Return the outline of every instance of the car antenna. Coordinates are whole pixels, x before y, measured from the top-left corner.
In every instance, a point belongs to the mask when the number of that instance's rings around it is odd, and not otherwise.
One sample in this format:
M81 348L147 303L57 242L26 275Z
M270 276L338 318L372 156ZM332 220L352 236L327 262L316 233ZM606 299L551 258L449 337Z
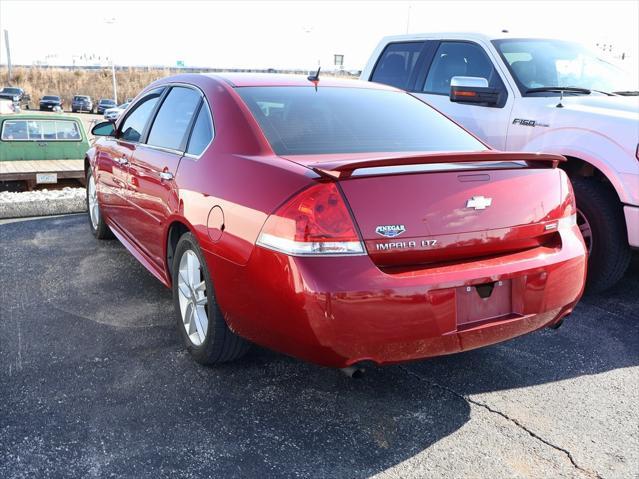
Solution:
M312 82L318 82L319 80L319 75L321 70L321 66L319 66L316 73L308 76L307 79Z
M564 91L562 88L560 91L560 97L559 102L556 106L556 108L562 108L564 107L562 103L563 99Z

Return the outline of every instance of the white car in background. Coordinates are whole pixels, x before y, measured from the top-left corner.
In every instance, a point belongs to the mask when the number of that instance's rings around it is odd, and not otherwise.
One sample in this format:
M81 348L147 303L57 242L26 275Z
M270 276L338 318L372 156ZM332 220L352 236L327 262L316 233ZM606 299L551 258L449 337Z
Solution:
M126 102L116 107L106 109L104 113L104 119L106 120L115 121L126 109L129 106L130 102Z
M613 285L622 277L630 262L632 248L639 248L639 91L639 87L623 71L580 44L561 40L534 38L515 38L505 33L495 36L472 33L434 33L383 37L360 76L362 80L384 83L407 90L458 122L491 146L499 150L543 152L564 155L569 160L561 166L570 176L577 199L578 222L589 251L588 289L595 293Z

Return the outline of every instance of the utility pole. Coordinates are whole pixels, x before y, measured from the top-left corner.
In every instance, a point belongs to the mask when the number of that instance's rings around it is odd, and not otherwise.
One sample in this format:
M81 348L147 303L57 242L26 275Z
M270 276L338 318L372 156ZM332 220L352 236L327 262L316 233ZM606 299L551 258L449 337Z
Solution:
M116 78L114 62L113 53L113 47L111 47L111 68L112 72L113 92L113 98L116 104L116 106L118 102L117 97L117 91ZM113 26L116 22L116 18L105 18L105 23ZM109 38L113 38L113 35L109 35ZM116 33L114 31L109 33ZM112 29L115 30L115 28Z
M4 30L5 43L7 52L8 74L8 84L11 85L12 81L12 68L10 50L9 39L9 35L8 30Z

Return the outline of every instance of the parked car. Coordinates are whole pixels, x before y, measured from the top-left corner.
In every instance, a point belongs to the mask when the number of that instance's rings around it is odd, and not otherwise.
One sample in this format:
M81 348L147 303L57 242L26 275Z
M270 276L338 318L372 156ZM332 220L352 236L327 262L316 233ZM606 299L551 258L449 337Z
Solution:
M567 41L535 38L512 38L506 34L491 36L469 33L396 35L382 39L362 73L361 79L388 84L407 90L447 115L495 148L512 151L536 151L564 155L569 160L560 166L570 176L577 198L578 222L589 250L588 288L595 293L613 285L622 277L630 262L631 248L639 248L639 94L637 85L632 85L624 72L581 45Z
M43 183L54 183L63 178L74 178L84 183L84 157L90 145L82 121L75 117L67 115L33 114L0 114L0 182L26 182L28 187Z
M41 98L39 105L41 111L55 111L59 109L61 110L63 105L63 100L60 96L50 95L46 95Z
M86 111L92 114L94 108L92 100L90 96L82 95L74 95L72 102L72 113Z
M107 120L116 120L126 109L129 106L130 102L126 102L114 108L110 108L104 111L104 118Z
M100 99L97 104L96 111L97 114L104 114L104 113L106 109L116 107L117 105L115 101L111 99Z
M22 88L14 87L4 87L0 92L0 99L6 99L10 100L20 108L29 109L30 107L30 95L25 92Z
M95 238L105 238L112 232L163 285L172 288L177 322L188 351L201 363L216 363L240 357L251 342L319 364L342 368L368 361L384 364L458 352L506 340L542 327L559 325L581 296L585 280L586 250L576 222L574 200L567 174L557 167L563 156L494 151L429 106L405 92L386 86L348 80L322 79L312 82L303 77L270 74L256 75L223 74L174 76L152 83L116 122L101 122L92 129L99 138L87 153L87 200L90 227Z

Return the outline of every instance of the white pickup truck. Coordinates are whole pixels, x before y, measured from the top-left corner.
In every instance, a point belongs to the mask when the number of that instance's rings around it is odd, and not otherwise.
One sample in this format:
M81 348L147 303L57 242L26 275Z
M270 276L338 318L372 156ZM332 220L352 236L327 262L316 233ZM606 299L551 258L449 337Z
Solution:
M498 36L470 33L439 33L402 35L382 38L361 75L362 80L384 83L409 91L462 125L489 145L499 150L556 153L566 156L568 161L562 166L570 176L577 199L578 221L589 252L588 289L593 292L602 291L619 281L630 263L631 248L639 248L639 89L624 72L580 44L559 40L535 38L514 38L505 33Z

